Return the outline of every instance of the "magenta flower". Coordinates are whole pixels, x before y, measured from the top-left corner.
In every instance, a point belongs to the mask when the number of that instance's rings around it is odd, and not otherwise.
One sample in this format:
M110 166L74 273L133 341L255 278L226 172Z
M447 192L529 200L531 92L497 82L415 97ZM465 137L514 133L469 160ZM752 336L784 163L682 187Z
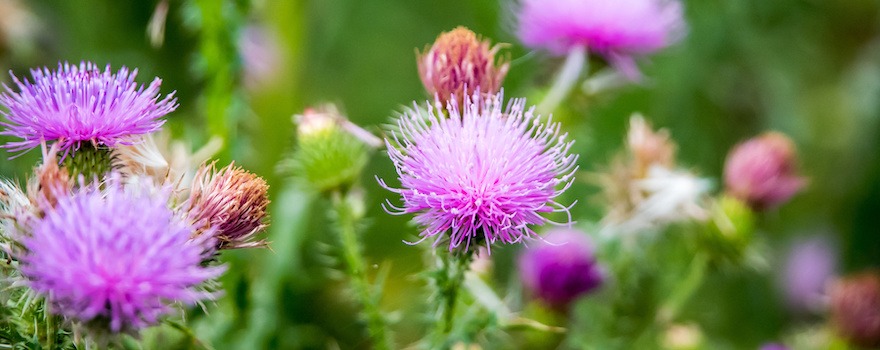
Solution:
M159 100L160 78L155 78L147 88L134 82L138 70L130 71L124 67L113 75L109 65L102 71L92 62L83 62L78 65L60 64L54 73L47 68L32 70L33 82L11 75L18 88L18 93L4 85L5 92L0 93L0 102L7 110L0 113L7 120L1 123L6 129L0 134L17 137L22 140L10 142L2 146L12 152L25 151L39 146L42 140L58 142L65 153L77 149L83 141L112 147L118 144L128 144L132 142L130 136L151 133L159 129L165 121L160 118L177 108L173 93Z
M783 267L783 287L784 295L789 306L798 311L817 311L827 297L826 286L836 276L837 266L837 255L835 247L831 240L823 236L814 236L797 242L790 248Z
M603 281L603 273L596 261L587 237L583 232L569 229L556 229L546 235L543 242L523 252L519 259L519 269L520 277L525 287L534 295L552 307L564 309L573 301L599 287Z
M223 267L207 267L202 265L204 252L213 242L189 239L195 230L170 210L167 204L171 188L158 190L145 186L125 189L117 178L104 184L104 190L88 186L70 196L59 198L55 208L47 211L45 217L34 220L23 242L27 252L23 258L22 273L35 291L46 296L56 312L81 322L106 328L113 332L135 331L157 322L160 317L172 311L172 302L189 304L214 297L213 293L199 290L199 285L222 274Z
M670 45L678 40L686 28L681 4L675 0L522 0L518 15L518 36L525 45L535 48L545 49L554 54L563 55L578 47L583 47L606 58L623 73L631 78L638 77L638 72L633 57L650 54Z
M435 245L448 236L450 250L464 245L465 251L473 243L516 243L535 234L530 226L543 224L548 221L540 213L565 211L569 209L553 200L571 185L577 156L568 153L573 141L565 142L567 134L560 134L560 125L556 123L543 124L533 112L524 110L525 100L514 100L502 111L502 94L493 95L483 101L476 92L473 97L465 99L463 114L451 101L447 117L428 103L426 112L417 108L400 117L397 123L400 129L392 132L392 139L386 140L388 153L398 171L401 188L392 188L380 179L380 185L402 197L402 208L388 204L393 214L416 213L414 221L423 227L422 238L436 237Z
M806 180L797 174L796 162L797 158L795 146L788 137L780 133L769 132L738 145L728 154L724 169L724 177L727 191L734 196L748 203L755 209L764 209L777 206L787 201L806 185Z

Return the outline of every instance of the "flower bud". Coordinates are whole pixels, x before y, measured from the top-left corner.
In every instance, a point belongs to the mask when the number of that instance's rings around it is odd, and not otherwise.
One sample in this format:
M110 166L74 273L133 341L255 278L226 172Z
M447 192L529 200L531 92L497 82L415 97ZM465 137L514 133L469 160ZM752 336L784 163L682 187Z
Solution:
M702 239L704 246L715 260L729 262L736 264L740 263L744 256L746 249L752 240L755 229L755 214L745 203L736 198L724 195L713 206L711 210L711 219L708 229Z
M566 309L571 302L599 287L604 279L603 273L594 256L592 248L585 233L570 229L557 229L549 233L537 246L525 251L519 260L519 270L521 279L527 289L550 306L559 309Z
M235 167L234 163L216 172L213 164L201 168L197 174L191 189L190 196L185 206L190 219L199 229L198 234L212 231L217 239L217 250L254 247L264 245L265 241L253 241L254 236L259 233L267 226L264 222L268 214L267 209L269 202L267 192L269 187L262 178L239 167Z
M776 206L787 201L805 186L806 180L796 174L796 148L790 139L781 133L770 132L737 145L730 153L725 164L724 175L727 191L732 195L748 203L752 207L758 210Z
M350 187L358 178L367 162L369 147L379 145L380 141L373 135L350 122L332 105L326 105L316 109L308 109L302 114L295 117L298 127L298 146L292 157L282 163L281 167L317 191L326 192Z
M831 286L830 294L831 304L831 320L838 333L853 344L869 348L880 346L880 276L875 272L866 272L839 280Z
M56 144L47 149L45 145L43 147L43 163L34 169L34 173L27 185L27 189L28 197L34 208L37 208L39 215L44 210L55 207L60 195L66 195L72 190L73 184L68 173L66 168L59 168L58 163L57 154L58 148Z
M507 60L502 58L496 62L495 55L500 47L496 45L490 47L490 42L482 39L472 31L464 27L458 27L453 30L441 34L430 48L426 48L425 52L417 53L417 61L420 77L424 86L429 93L436 96L441 103L445 104L454 96L456 105L461 106L464 96L471 96L476 90L486 94L493 94L498 92L509 67Z

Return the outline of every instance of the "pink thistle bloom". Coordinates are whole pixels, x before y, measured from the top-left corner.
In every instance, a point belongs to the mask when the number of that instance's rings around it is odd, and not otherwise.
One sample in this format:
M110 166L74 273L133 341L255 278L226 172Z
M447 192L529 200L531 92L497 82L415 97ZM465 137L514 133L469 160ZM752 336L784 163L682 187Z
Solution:
M748 203L755 209L764 209L777 206L787 201L806 185L806 179L797 175L796 162L797 154L793 142L786 136L780 133L769 132L740 144L733 149L728 156L725 164L724 173L725 184L728 192L734 196Z
M604 279L603 272L596 261L592 248L586 235L582 232L570 229L557 229L547 234L543 242L539 242L537 246L523 252L519 259L519 267L520 277L525 287L533 294L552 307L564 309L573 301L601 286Z
M109 65L102 71L92 62L83 62L78 65L60 64L54 73L47 68L31 70L33 82L11 75L18 88L18 93L4 85L5 92L0 93L0 102L7 110L0 113L7 121L0 123L5 129L0 134L17 137L23 140L10 142L2 146L12 152L26 151L39 146L42 141L57 141L65 154L76 149L84 142L111 147L121 144L132 144L131 136L151 133L159 129L165 121L160 118L176 109L177 105L172 93L159 100L160 79L156 77L147 88L134 82L138 70L129 71L125 66L113 75Z
M544 49L556 55L565 55L577 47L583 47L605 57L625 75L631 78L638 77L638 71L633 58L653 53L670 45L679 40L686 27L681 4L675 0L523 0L518 15L518 36L523 43L530 47Z
M116 332L132 332L156 323L162 316L171 312L173 303L189 304L215 297L215 293L199 290L199 285L220 275L225 268L202 266L205 250L214 242L191 239L194 229L168 207L170 186L157 190L148 186L123 189L120 178L116 177L104 184L103 190L96 186L87 186L72 195L60 197L55 207L47 210L44 217L29 221L29 231L22 235L26 252L22 259L22 272L31 288L47 297L56 312L83 323Z
M531 109L525 110L525 99L514 99L502 110L503 96L500 92L484 100L476 93L465 100L463 113L452 100L447 107L448 117L428 104L426 112L416 108L401 116L397 122L399 129L392 132L392 139L386 139L388 153L398 172L401 188L390 187L379 178L380 185L402 197L402 208L387 203L391 214L416 213L414 221L423 227L421 238L436 237L435 245L447 237L450 251L463 245L466 251L472 243L483 243L487 246L498 241L507 244L519 242L536 234L531 227L549 222L539 214L550 212L568 212L568 208L553 200L570 186L576 166L577 155L568 154L573 141L566 142L567 134L560 134L560 124L550 122L543 124Z

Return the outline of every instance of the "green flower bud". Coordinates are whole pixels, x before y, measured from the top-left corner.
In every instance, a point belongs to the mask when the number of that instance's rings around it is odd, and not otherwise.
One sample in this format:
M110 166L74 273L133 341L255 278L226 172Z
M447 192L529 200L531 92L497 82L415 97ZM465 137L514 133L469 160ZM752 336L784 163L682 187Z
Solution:
M725 195L714 204L707 232L703 237L703 243L705 247L715 259L736 263L740 262L746 249L751 242L754 234L756 217L754 213L746 203L734 197Z

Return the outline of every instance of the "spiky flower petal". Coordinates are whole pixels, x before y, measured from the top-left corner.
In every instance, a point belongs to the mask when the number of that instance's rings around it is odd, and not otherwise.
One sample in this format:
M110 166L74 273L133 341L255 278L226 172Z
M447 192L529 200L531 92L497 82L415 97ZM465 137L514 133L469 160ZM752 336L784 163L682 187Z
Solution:
M549 221L540 213L569 210L554 200L571 184L577 156L569 153L573 141L566 141L567 134L561 134L559 123L541 123L533 108L525 110L525 100L515 99L502 109L503 97L500 93L484 99L477 93L465 100L463 113L453 104L449 105L448 118L428 104L427 115L415 108L398 119L398 128L386 142L389 155L397 170L402 187L394 188L379 180L383 187L401 196L403 203L401 209L388 204L394 213L416 213L414 221L423 227L422 238L436 237L435 245L447 237L450 250L463 246L466 250L471 244L516 243L535 234L532 227Z
M157 189L146 186L124 188L117 176L100 187L96 185L85 186L72 195L58 198L56 206L43 217L32 221L28 230L19 234L26 249L21 270L33 290L47 297L55 312L100 330L114 332L136 331L154 323L172 311L172 302L189 304L212 298L214 294L199 290L199 285L222 274L223 267L208 267L201 265L207 239L191 240L194 228L179 218L168 206L170 187Z
M31 70L32 81L11 76L18 89L18 93L4 85L5 91L0 94L0 102L7 110L0 113L7 120L1 124L7 129L0 133L22 139L8 143L2 146L12 152L25 151L39 146L42 141L57 141L64 152L75 151L83 142L110 147L131 142L130 136L150 133L159 129L165 121L160 118L177 108L173 93L160 100L159 96L160 78L155 78L147 88L134 82L138 70L130 71L124 67L114 74L109 65L102 71L92 62L83 62L78 65L60 62L57 71L51 71L47 68Z
M192 186L189 199L185 207L190 219L199 229L198 234L213 234L216 239L216 249L228 249L254 247L264 245L264 241L254 241L254 237L267 226L264 222L268 214L268 186L262 178L239 167L235 167L234 163L216 172L213 164L203 167L197 174Z
M633 58L655 52L677 41L685 29L682 5L676 0L522 0L518 14L518 36L525 45L536 48L542 48L560 56L569 52L575 47L580 46L605 57L624 74L630 77L637 77L639 73Z

